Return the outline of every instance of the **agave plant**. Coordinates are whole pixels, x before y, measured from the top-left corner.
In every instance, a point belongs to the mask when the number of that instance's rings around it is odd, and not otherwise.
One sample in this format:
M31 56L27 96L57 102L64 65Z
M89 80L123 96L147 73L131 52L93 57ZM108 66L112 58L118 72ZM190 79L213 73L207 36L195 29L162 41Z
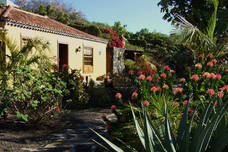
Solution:
M225 116L227 112L228 108L228 102L223 103L220 99L219 104L215 109L213 102L211 101L203 112L197 127L194 131L191 130L192 126L193 119L195 118L196 112L189 123L188 118L188 112L189 104L188 102L183 112L182 118L179 125L178 132L177 136L174 136L170 123L169 118L168 120L169 112L167 106L165 106L165 122L162 126L160 130L154 127L154 122L150 118L148 114L147 108L142 104L143 114L143 118L139 121L136 116L132 106L131 107L132 113L134 120L136 129L141 142L146 152L162 151L167 152L180 152L184 151L189 152L187 151L195 152L214 151L218 152L224 150L228 143L228 136L226 136L228 131L226 116ZM99 136L113 149L118 152L124 151L96 132L97 131L91 130ZM213 136L217 131L221 131L218 136ZM133 151L129 146L128 146L128 151ZM143 121L143 125L139 125L141 121Z

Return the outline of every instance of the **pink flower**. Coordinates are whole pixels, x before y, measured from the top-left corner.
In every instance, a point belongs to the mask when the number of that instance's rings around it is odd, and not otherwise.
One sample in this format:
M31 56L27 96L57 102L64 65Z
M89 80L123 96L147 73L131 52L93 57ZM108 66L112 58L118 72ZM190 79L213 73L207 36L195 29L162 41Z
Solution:
M162 68L165 70L169 70L170 69L168 65L167 65Z
M183 89L182 88L178 88L173 92L176 96L177 93L182 93L183 91Z
M218 95L221 99L222 97L223 99L224 93L223 91L219 91L218 94Z
M129 76L130 75L134 74L134 71L132 69L128 71Z
M156 87L153 87L149 90L152 92L157 92L158 91Z
M212 67L213 67L213 62L209 62L208 61L207 66Z
M211 79L216 79L216 75L213 73L211 73L210 76Z
M115 110L117 107L114 105L112 105L111 108L111 110Z
M210 58L213 58L213 54L211 53L210 52L207 56Z
M219 101L215 101L214 106L215 108L217 106L218 102Z
M183 106L187 105L188 101L189 100L185 100L182 102Z
M207 78L210 78L210 73L206 72L204 72L203 76Z
M144 80L145 78L145 76L141 74L138 78L140 80Z
M136 92L135 90L132 94L132 98L134 98L138 96L137 90Z
M179 107L181 105L177 102L174 102L173 105L175 107Z
M120 93L116 93L115 97L118 99L121 99L122 98L122 94Z
M169 88L170 87L166 84L164 84L162 88L168 90Z
M60 112L61 108L60 110L60 106L57 106L55 109L56 112Z
M142 75L143 72L140 70L136 73L139 75Z
M196 66L194 67L201 69L202 69L202 64L198 63L194 65Z
M212 89L208 89L207 92L210 96L213 96L215 93L216 92Z
M146 80L151 81L152 81L152 77L151 76L147 76Z
M228 69L224 70L227 72L228 72Z
M179 82L186 82L185 78L181 78L180 77Z
M199 57L199 58L204 59L205 55L204 54L200 54Z
M218 60L214 59L211 61L215 64L218 62L216 61Z
M170 73L173 74L175 73L175 70L170 70Z
M198 81L199 79L198 75L196 74L194 75L192 75L191 79L195 81Z
M146 100L145 99L144 104L146 107L149 106L149 102Z
M221 91L228 91L228 85L223 86L225 87L220 88Z
M190 66L186 66L185 69L187 71L189 71L191 69Z
M165 73L162 73L160 76L165 79L167 78L165 77L167 77Z
M216 78L219 80L221 80L221 75L220 74L216 74Z

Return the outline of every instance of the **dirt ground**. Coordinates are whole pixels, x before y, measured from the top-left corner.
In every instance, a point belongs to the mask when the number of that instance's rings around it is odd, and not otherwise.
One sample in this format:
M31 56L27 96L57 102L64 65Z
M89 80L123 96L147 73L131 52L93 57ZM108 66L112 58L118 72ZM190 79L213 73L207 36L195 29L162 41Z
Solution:
M110 110L92 109L93 110L87 110L75 111L67 114L61 115L52 119L44 121L40 124L32 125L26 125L25 123L12 119L4 120L0 117L0 152L18 152L33 151L31 149L35 149L43 147L54 142L55 142L56 138L52 138L54 133L60 133L60 136L64 136L65 132L64 130L71 130L75 131L75 135L78 136L76 140L80 141L80 130L77 134L77 130L83 129L87 131L88 130L87 126L92 128L97 126L97 122L99 125L103 125L100 120L101 115L106 114L110 112ZM64 149L59 148L54 150L56 152L69 151L69 147ZM30 150L25 150L24 147L29 147ZM46 150L51 152L52 150ZM88 136L87 138L92 138Z

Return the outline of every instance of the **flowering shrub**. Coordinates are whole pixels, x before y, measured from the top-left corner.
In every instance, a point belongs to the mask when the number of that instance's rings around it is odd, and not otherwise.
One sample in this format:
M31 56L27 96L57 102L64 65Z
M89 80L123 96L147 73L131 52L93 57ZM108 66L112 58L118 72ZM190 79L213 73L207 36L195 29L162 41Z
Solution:
M32 69L28 66L20 66L15 69L14 81L12 85L9 85L1 91L4 94L1 94L1 103L0 107L5 107L0 109L8 112L6 113L15 114L17 118L25 121L37 122L50 117L57 112L60 112L62 107L62 99L63 95L66 85L59 77L55 77L51 72L40 73L37 71Z
M115 47L124 48L124 44L120 39L117 33L115 33L117 32L109 28L104 28L106 29L102 29L103 35L103 37L107 38L108 40L109 38L109 42L108 46L111 47Z

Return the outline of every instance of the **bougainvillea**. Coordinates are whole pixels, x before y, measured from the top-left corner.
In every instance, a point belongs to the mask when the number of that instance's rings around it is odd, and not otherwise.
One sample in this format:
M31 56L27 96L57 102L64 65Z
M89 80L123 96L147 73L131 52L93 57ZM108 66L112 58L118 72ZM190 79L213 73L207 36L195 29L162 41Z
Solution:
M109 28L104 28L106 29L102 29L103 34L103 38L104 37L107 39L109 39L108 47L115 47L124 48L124 44L121 40L116 32L116 31L113 30Z

